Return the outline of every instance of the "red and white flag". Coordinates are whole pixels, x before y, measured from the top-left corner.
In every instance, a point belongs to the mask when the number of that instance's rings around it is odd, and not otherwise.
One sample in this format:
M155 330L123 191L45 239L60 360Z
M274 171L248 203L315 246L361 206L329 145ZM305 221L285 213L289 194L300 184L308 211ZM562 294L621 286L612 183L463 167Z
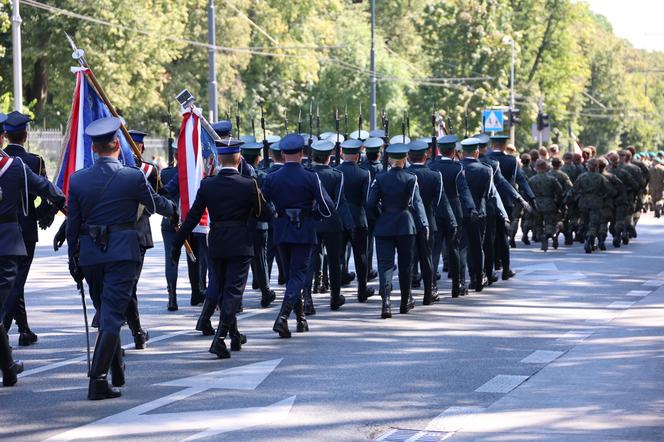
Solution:
M204 167L205 165L202 153L203 147L201 141L201 123L200 114L196 111L186 110L183 116L178 142L178 167L180 198L180 214L182 222L185 219L194 201L202 180L205 176ZM206 210L194 232L201 233L208 233L209 229L208 211Z

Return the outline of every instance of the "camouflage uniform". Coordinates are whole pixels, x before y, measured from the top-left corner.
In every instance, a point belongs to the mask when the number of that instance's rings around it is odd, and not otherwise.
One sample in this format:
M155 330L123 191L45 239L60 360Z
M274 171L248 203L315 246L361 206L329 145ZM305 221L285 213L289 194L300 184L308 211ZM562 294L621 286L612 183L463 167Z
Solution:
M570 246L573 242L573 232L576 232L578 238L580 237L579 233L581 229L579 228L580 220L579 210L576 202L572 197L568 198L568 203L564 222L566 230L565 231L565 244ZM581 165L569 162L571 163L566 163L561 167L561 171L567 175L572 183L573 185L578 177L585 171Z
M629 236L633 238L636 236L635 229L635 222L638 218L636 214L640 213L642 201L640 194L646 186L646 181L640 168L636 165L630 162L626 163L621 163L620 168L629 173L636 185L628 194L629 202L630 203L628 216L626 218L626 227L629 232Z
M656 217L660 217L664 202L663 198L664 184L664 165L655 159L652 164L649 170L650 181L649 186L652 204L653 209Z
M601 218L601 211L603 200L610 192L607 180L602 175L595 171L589 171L580 175L575 182L573 186L573 192L579 208L582 228L584 232L586 253L591 253L595 237L598 235Z
M610 195L603 200L601 212L601 219L599 229L599 246L600 250L605 250L604 242L609 231L609 223L611 223L611 230L614 240L613 239L614 246L620 242L620 234L624 229L625 214L627 213L628 203L626 187L622 181L615 175L606 170L601 174L607 179Z
M554 177L562 187L563 193L560 216L559 219L561 228L565 235L566 244L572 244L571 230L569 220L569 210L572 200L571 196L573 183L568 175L560 170L554 168L549 171L550 175Z
M633 219L633 226L635 227L638 222L640 218L642 209L644 205L645 197L650 179L649 171L647 166L643 162L636 160L632 159L630 164L637 166L641 174L642 179L641 184L641 188L637 194L635 203ZM632 236L636 237L635 229Z
M536 198L537 208L533 211L532 216L534 233L539 237L542 242L542 249L546 250L545 244L549 237L556 237L559 232L560 218L558 209L563 197L563 189L559 182L551 175L545 172L540 172L529 179L529 184L534 193ZM554 248L557 248L557 241L554 241Z
M616 219L613 228L613 245L618 248L620 244L620 236L623 235L623 243L627 244L629 240L628 228L631 224L633 219L632 215L633 211L635 196L638 192L639 184L632 173L631 174L628 167L624 167L623 163L607 169L609 173L616 176L621 182L625 193L625 204L617 206L615 215Z
M519 219L521 219L521 227L523 234L523 242L529 245L528 236L528 232L532 227L532 215L525 211L523 205L516 201L513 208L511 225L510 229L512 233L511 240L512 246L514 246L514 237L518 231ZM528 179L529 179L536 174L533 168L529 165L525 165L520 168ZM529 197L519 188L519 192L526 201Z

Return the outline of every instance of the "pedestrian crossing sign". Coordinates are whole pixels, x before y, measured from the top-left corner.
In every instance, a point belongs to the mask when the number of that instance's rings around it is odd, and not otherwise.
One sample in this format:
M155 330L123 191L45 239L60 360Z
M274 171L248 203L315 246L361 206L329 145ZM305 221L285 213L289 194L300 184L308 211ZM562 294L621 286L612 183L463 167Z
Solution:
M503 131L504 115L502 110L495 110L492 109L488 110L483 110L483 122L484 132L498 132Z

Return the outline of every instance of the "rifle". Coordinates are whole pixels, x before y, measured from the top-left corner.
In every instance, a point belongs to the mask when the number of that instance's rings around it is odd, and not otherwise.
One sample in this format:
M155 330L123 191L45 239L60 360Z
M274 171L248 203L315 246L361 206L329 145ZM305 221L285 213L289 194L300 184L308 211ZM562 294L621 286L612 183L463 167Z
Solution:
M266 137L266 133L265 120L264 115L263 106L261 106L261 114L260 121L261 127L263 134L263 166L266 170L269 166L269 144Z
M386 150L389 143L389 121L388 117L384 114L383 121L384 139L384 147L382 157L383 170L387 172L389 165L389 161L388 156Z
M302 133L302 127L301 129L302 124L301 115L301 108L299 109L298 118L298 124L297 128L298 134Z
M432 130L432 141L431 156L432 160L436 158L438 154L437 143L436 117L435 110L435 105L433 105L432 110L431 118Z
M84 317L86 338L87 361L88 373L88 377L90 376L91 364L90 338L89 325L88 321L87 308L85 297L84 287L82 281L77 282L77 288L81 296Z
M406 134L410 139L410 121L408 112L406 111Z
M255 139L256 134L255 127L255 122L253 112L251 116L251 121L252 135Z
M309 112L309 117L308 119L309 123L308 134L309 134L307 142L307 157L311 159L311 147L313 143L312 133L313 127L313 100L310 101Z
M240 139L240 135L241 131L240 128L241 124L240 109L240 104L241 103L237 102L236 122L237 130L237 138Z
M316 134L319 139L321 134L320 129L320 113L319 104L317 104L316 117Z
M402 142L405 143L406 131L406 119L407 115L405 111L402 120L402 126L401 124L402 132Z
M358 140L361 136L363 121L362 106L361 102L359 107L358 126Z
M340 127L339 112L337 107L335 110L335 128L337 136L336 135L335 151L335 155L336 165L340 165L341 151L341 147L340 136L339 131Z
M345 125L345 130L344 135L345 139L348 139L348 115L347 104L345 107L344 119Z

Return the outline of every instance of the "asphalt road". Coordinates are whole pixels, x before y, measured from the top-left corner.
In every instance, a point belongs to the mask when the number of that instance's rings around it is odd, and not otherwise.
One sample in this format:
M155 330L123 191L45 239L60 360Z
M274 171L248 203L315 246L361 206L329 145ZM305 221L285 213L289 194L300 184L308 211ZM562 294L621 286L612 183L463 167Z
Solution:
M411 313L381 321L379 297L358 304L350 286L344 290L348 303L338 312L330 312L326 295L316 295L317 315L308 318L311 331L282 341L270 330L278 308L260 309L258 292L247 290L239 326L250 342L228 360L219 360L207 352L210 341L193 330L200 307L189 307L185 264L180 266L180 311L167 313L162 242L155 227L156 247L148 253L139 290L141 317L152 338L146 351L134 351L129 330L122 330L127 349L127 384L120 399L88 402L83 317L79 295L67 272L65 250L55 254L50 247L53 229L43 233L26 291L30 325L40 338L34 347L17 347L15 329L10 334L16 357L25 361L26 371L15 388L0 388L0 439L16 441L52 440L108 440L139 441L215 440L390 441L487 440L664 440L664 234L663 221L645 217L640 224L638 239L625 247L587 256L579 244L543 254L536 245L512 250L517 277L465 298L451 299L447 280L441 283L443 300L433 306L421 306L422 291L415 291L417 306Z

